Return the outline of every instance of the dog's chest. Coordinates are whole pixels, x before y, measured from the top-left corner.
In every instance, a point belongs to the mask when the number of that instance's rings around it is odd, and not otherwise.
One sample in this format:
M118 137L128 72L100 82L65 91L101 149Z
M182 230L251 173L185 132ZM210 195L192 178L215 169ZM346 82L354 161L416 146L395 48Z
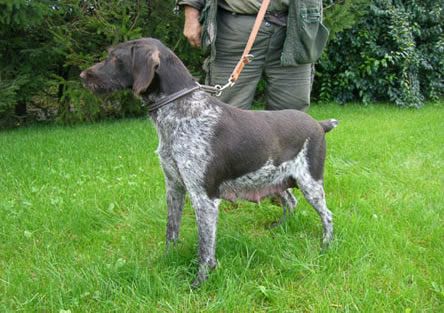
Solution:
M198 94L182 104L180 103L170 105L159 111L156 121L156 126L159 139L158 154L161 159L162 163L168 163L178 171L177 175L184 175L193 176L193 179L202 180L206 166L212 157L211 144L212 137L220 115L218 108L205 102L205 98Z

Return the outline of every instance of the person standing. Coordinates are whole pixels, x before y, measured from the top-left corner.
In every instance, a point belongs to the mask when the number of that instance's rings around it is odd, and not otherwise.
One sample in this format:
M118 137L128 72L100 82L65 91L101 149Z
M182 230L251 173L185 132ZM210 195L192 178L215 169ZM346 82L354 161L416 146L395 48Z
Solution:
M322 0L272 0L269 6L250 53L255 57L244 69L235 85L224 90L220 97L222 101L243 109L250 109L259 79L264 78L266 83L265 91L266 109L274 110L289 109L307 110L310 103L310 95L313 77L313 64L319 57L327 41L328 31L322 23ZM206 84L213 85L225 85L243 52L261 4L261 0L180 0L176 3L184 8L185 20L183 33L192 46L203 48L209 55L205 62Z

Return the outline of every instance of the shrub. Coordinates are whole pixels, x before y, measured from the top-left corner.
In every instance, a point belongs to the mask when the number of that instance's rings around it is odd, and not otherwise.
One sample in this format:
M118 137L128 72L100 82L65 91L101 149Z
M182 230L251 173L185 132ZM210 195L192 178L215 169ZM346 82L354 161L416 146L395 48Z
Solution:
M435 99L443 95L444 63L444 37L443 33L444 17L442 5L438 2L426 0L417 1L413 0L402 1L374 0L366 12L351 29L339 33L331 41L326 52L321 59L315 89L321 100L335 100L343 102L352 101L362 101L366 103L373 101L389 101L404 107L421 107L426 99Z

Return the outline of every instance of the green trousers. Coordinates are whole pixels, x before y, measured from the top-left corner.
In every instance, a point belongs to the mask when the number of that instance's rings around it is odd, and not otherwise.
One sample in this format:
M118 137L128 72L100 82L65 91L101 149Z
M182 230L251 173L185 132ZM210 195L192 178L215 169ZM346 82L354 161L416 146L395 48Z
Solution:
M306 64L295 66L281 66L280 61L286 30L286 26L280 26L264 21L260 29L250 53L254 56L254 60L245 66L238 80L234 86L225 90L220 97L221 100L239 108L249 109L253 100L256 87L262 76L266 82L265 94L266 98L266 109L275 110L290 109L307 110L310 103L310 95L312 83L312 64ZM218 84L224 85L238 62L246 44L256 17L252 16L234 14L219 9L218 16L216 46L216 58L209 66L207 74L207 83L214 85Z

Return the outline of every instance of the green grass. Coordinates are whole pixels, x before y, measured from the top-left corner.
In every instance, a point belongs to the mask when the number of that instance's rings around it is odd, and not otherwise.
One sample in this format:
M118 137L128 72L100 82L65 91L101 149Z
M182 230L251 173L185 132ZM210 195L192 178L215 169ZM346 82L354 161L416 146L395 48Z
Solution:
M73 312L189 312L194 311L217 312L444 312L444 123L444 106L431 104L420 110L403 110L381 105L369 107L328 105L311 107L310 113L318 119L334 117L341 121L340 126L328 135L328 154L325 174L327 202L335 217L335 240L330 250L320 254L321 225L318 217L296 190L300 205L293 217L280 228L268 231L267 226L280 217L280 209L266 201L259 205L243 202L236 206L224 202L221 206L217 242L218 267L204 286L196 291L189 288L196 270L196 252L197 236L193 210L188 202L185 209L180 245L165 254L164 241L166 217L163 178L155 152L157 141L155 129L148 120L129 120L71 127L33 127L0 133L0 312L59 312L64 309Z

